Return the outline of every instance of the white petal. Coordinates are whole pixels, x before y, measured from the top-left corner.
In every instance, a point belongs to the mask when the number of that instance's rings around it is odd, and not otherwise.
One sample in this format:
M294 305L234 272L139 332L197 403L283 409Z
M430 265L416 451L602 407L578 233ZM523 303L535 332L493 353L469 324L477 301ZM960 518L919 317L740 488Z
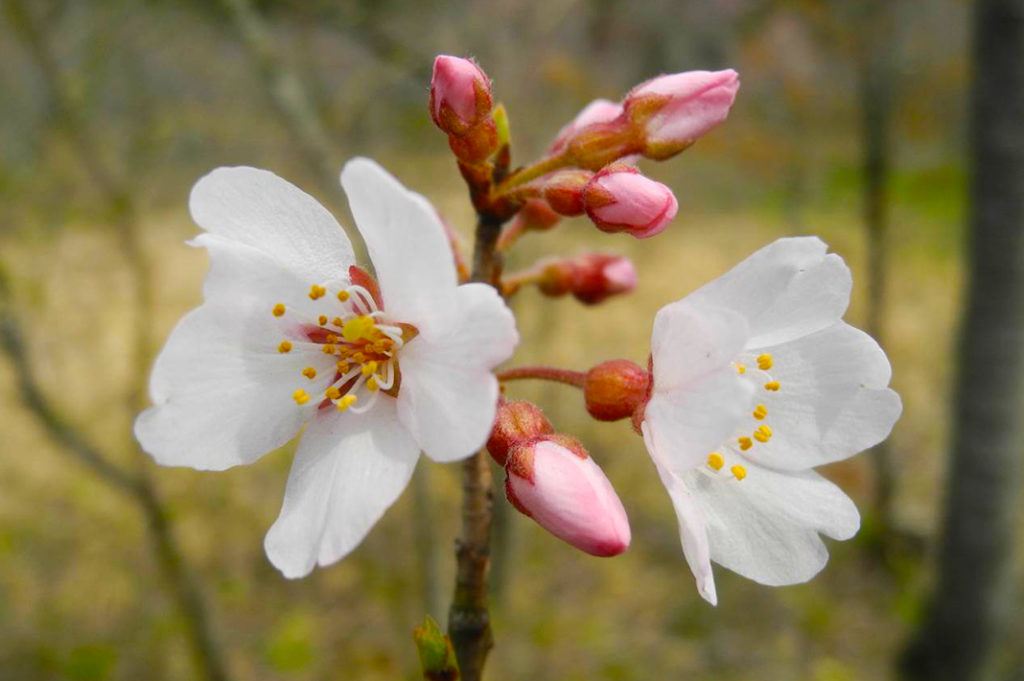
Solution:
M330 359L316 351L316 346L295 341L291 353L278 353L277 346L285 336L281 322L271 315L268 308L208 303L190 312L178 323L156 361L149 386L153 406L142 413L135 422L135 434L143 448L161 464L185 466L206 470L220 470L252 461L291 440L317 407L316 395L323 394L333 373ZM297 405L292 396L299 387L315 398L303 406ZM300 373L306 365L319 369L317 379L311 382Z
M510 356L519 340L513 315L492 287L482 284L467 284L457 288L456 296L456 316L447 333L435 339L418 336L401 350L399 359L402 378L398 399L399 417L428 456L438 461L451 461L467 457L483 446L493 424L498 394L498 383L491 370Z
M826 329L792 342L754 352L769 351L773 357L772 377L780 382L781 388L778 392L760 391L758 400L766 406L768 414L764 421L774 432L768 443L757 443L746 455L761 465L787 470L800 470L847 458L887 438L901 411L900 397L887 387L891 372L889 362L876 342L864 332L841 322ZM757 426L751 420L751 430Z
M334 409L327 410L314 419L303 435L290 472L280 515L266 535L264 546L270 561L288 578L304 577L316 565L325 566L339 560L355 548L406 487L418 459L418 448L397 420L393 400L381 400L366 414L341 413Z
M827 245L816 237L782 238L756 252L727 273L686 297L696 304L723 306L735 310L748 320L750 337L749 347L774 345L817 331L839 320L848 306L852 281L849 270L839 256L826 253Z
M730 365L690 383L686 387L668 391L655 390L645 409L643 427L654 447L663 465L678 475L704 464L709 454L724 442L751 411L753 390L751 383L740 378Z
M457 279L452 253L442 225L436 211L424 197L408 190L376 163L363 157L348 161L342 172L341 180L358 227L365 241L374 266L389 317L412 324L426 337L435 338L445 333L455 312L455 291Z
M740 482L726 475L710 475L700 470L691 471L684 479L696 503L703 511L710 544L711 559L734 572L765 585L776 586L805 582L819 572L827 562L828 552L818 533L840 540L852 537L859 528L859 514L854 504L838 487L812 471L800 473L782 473L763 468L737 457L728 457L726 463L727 467L739 460L747 469L747 477Z
M687 298L664 307L657 313L652 334L652 354L655 391L667 391L680 388L728 365L743 348L748 341L746 321L740 315L726 308L698 304Z
M680 478L656 463L658 473L672 500L677 517L684 556L695 578L698 590L701 596L712 605L717 605L717 597L713 573L710 560L710 551L703 513L692 497ZM645 428L645 442L647 437Z
M306 285L347 275L348 267L355 262L350 241L334 217L313 198L290 183L268 171L247 167L217 168L200 179L192 189L189 204L193 219L208 232L245 244L261 251L286 269L306 276L313 280Z

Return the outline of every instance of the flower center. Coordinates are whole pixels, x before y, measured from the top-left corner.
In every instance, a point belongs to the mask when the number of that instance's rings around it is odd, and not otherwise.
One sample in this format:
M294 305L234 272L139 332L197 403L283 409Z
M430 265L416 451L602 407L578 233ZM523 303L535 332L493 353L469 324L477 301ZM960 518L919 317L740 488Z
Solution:
M760 390L765 391L762 400L769 401L774 394L780 392L781 384L768 372L774 367L774 359L769 352L755 356L746 352L737 357L733 365L738 374L749 380L756 381ZM721 445L720 449L734 455L746 452L758 444L766 444L773 435L772 428L765 422L769 412L768 407L760 401L750 415L754 420L752 432L748 435L746 429ZM728 475L723 472L726 462L725 454L720 451L714 451L708 455L705 471L715 475ZM729 471L736 480L742 480L748 475L745 466L736 464L729 467Z
M322 354L331 357L334 363L327 371L334 373L320 403L321 408L332 405L340 411L366 412L375 404L381 393L396 397L400 386L401 378L397 356L403 346L418 334L417 329L409 324L389 322L372 293L359 284L350 284L330 294L326 286L313 284L307 295L313 301L324 300L325 312L314 317L280 303L274 305L270 312L276 317L292 316L297 330L292 340L283 340L277 348L280 353L292 353L293 342L302 344L307 352L312 349L307 344L311 344ZM314 398L301 386L291 396L298 405L304 405ZM312 382L325 369L307 365L299 374Z

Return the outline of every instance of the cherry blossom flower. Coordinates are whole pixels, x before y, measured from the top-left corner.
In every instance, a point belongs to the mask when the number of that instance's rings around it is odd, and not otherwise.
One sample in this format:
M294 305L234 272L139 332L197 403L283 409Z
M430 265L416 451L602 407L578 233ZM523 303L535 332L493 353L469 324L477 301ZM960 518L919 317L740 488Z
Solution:
M301 577L348 554L403 491L422 451L438 462L467 458L485 443L495 416L499 385L490 370L510 355L518 341L513 316L492 287L475 283L458 285L451 252L437 214L424 198L407 190L372 160L354 159L340 177L380 282L356 266L351 244L337 221L313 198L270 172L246 167L217 169L197 182L190 196L190 213L205 231L190 243L208 249L212 266L204 285L204 303L180 320L156 362L149 386L153 405L136 420L135 433L143 448L160 463L213 471L253 462L304 431L293 462L280 515L265 538L269 560L288 577Z
M725 275L659 312L654 323L651 363L653 383L640 423L644 440L676 509L684 553L703 597L714 605L717 600L711 561L765 585L803 583L822 569L829 555L819 533L840 540L852 537L859 528L859 514L853 503L838 487L810 469L849 457L884 440L902 411L899 396L887 387L892 370L883 351L870 336L840 320L849 303L851 277L847 266L820 239L809 238L781 239L754 254Z

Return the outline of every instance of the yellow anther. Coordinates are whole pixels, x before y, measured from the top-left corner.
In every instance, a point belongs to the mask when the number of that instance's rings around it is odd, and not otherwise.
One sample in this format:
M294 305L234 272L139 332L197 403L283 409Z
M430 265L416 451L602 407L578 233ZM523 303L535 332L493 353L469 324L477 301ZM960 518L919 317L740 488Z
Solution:
M326 295L326 289L323 287L315 284L311 286L310 291L308 295L311 300L316 300Z
M771 437L772 433L770 429L766 426L762 426L756 430L753 434L754 439L761 443L767 443Z
M339 342L340 338L333 334L328 334L326 337L326 342L329 344L335 344Z
M282 317L285 313L286 309L285 305L281 303L277 303L272 309L272 314L277 317Z
M338 292L337 297L339 301L344 302L349 301L350 295L347 290L342 290Z
M375 361L370 361L362 366L361 372L363 376L370 376L375 373L378 367L378 363Z
M317 374L316 369L312 367L308 367L302 370L302 374L306 377L311 380L315 378Z
M365 363L367 358L364 353L360 352L356 352L351 356L351 360L359 364Z
M280 343L278 347L278 353L288 353L292 348L292 342L285 340Z
M329 355L334 354L336 349L334 345L328 344L322 345L322 353Z
M747 473L746 469L740 465L735 465L730 468L730 470L737 480L742 480L746 477Z
M351 356L352 352L353 352L350 346L342 345L338 347L337 353L339 357L344 358Z
M325 391L325 395L328 399L335 400L339 399L342 394L339 388L332 386Z
M302 405L308 402L310 398L308 394L302 389L297 389L293 394L293 399L297 404Z
M713 452L708 456L707 463L709 467L716 471L720 470L724 464L724 458L719 452Z
M344 375L348 373L351 369L351 365L346 361L342 361L337 363L337 370L340 374Z
M337 403L337 407L339 411L344 411L357 402L357 396L349 394L341 398Z
M757 361L759 369L766 371L772 368L773 362L772 355L768 353L764 353L757 357Z
M755 419L762 420L766 417L768 412L766 407L762 404L758 404L754 410L753 415Z
M752 440L748 437L738 437L739 448L743 451L748 451L753 445Z
M738 374L743 375L746 371L746 367L742 364L737 363L734 365Z
M367 337L374 328L375 323L372 317L363 315L361 316L352 318L345 322L342 328L342 333L346 341L353 342Z
M777 381L771 381L764 384L764 388L769 391L776 392L774 391L779 391L780 387L780 383Z
M762 425L758 427L757 431L763 433L768 437L772 437L773 433L772 429L766 424L762 424Z
M371 391L375 391L379 389L379 385L374 377L370 377L365 384L367 389Z
M326 315L320 315L318 318L318 325L323 326L327 324L328 318Z
M335 317L332 321L333 326L342 327L344 324L343 320L339 317Z

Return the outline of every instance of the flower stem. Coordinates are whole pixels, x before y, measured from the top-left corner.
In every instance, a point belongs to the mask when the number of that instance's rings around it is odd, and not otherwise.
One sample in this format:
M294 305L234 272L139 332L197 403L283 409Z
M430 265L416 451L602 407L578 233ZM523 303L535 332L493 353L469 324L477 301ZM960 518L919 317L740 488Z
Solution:
M571 163L570 157L564 153L548 157L532 165L523 168L509 175L493 189L493 195L499 195L506 194L511 190L546 174L567 166Z
M527 366L510 369L497 374L498 380L503 382L512 380L537 379L561 383L579 388L583 388L586 378L586 372L581 372L544 366Z
M464 462L462 469L463 500L462 509L462 531L456 543L456 555L457 563L455 589L449 613L448 630L462 673L461 681L480 681L487 655L493 644L488 605L488 575L490 564L490 543L493 497L490 468L485 454L482 450ZM501 229L501 221L482 214L478 219L473 266L473 280L496 285L500 280L502 261L495 248Z

